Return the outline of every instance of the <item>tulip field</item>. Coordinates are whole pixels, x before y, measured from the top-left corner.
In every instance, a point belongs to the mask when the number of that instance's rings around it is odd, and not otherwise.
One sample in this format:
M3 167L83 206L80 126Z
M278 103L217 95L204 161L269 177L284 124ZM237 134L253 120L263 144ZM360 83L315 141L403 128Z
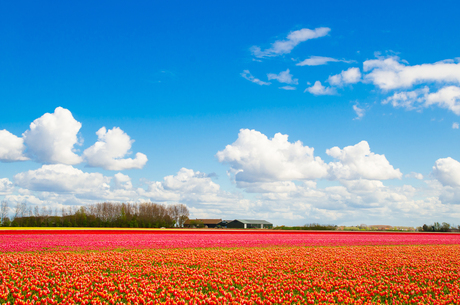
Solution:
M403 233L285 232L252 230L246 231L201 230L191 231L131 231L127 230L103 231L80 230L26 231L0 230L0 304L460 304L460 234Z

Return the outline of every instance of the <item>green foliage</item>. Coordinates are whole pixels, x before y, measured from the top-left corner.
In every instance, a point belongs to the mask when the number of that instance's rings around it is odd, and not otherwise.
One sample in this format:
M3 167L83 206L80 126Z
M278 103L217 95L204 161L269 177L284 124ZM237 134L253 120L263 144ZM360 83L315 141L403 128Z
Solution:
M181 225L188 219L189 212L186 206L181 204L167 206L148 202L150 203L133 204L117 203L100 203L84 207L81 207L74 212L65 213L64 208L61 216L50 216L44 213L40 216L37 209L36 216L20 217L16 217L12 223L8 217L4 217L1 226L8 226L24 227L28 226L55 227L106 227L139 228L156 228L165 227L169 228Z
M439 222L435 222L434 224L428 225L424 224L421 229L425 232L448 232L452 230L453 229L459 230L460 228L460 226L456 228L453 226L445 222L444 221L441 225Z

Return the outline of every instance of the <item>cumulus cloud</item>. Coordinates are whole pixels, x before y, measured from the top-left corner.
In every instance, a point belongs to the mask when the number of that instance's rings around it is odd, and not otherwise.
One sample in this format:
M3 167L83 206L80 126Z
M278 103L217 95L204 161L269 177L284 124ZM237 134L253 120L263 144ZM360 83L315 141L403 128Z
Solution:
M460 187L460 162L450 157L442 158L437 160L434 165L432 171L433 176L444 186L456 187Z
M25 148L23 139L16 136L12 134L6 130L0 130L0 161L3 162L24 161L29 159L22 154Z
M281 83L292 84L297 85L298 83L298 79L293 79L293 75L291 74L289 69L285 70L287 71L283 71L278 74L271 73L267 74L268 80L276 80Z
M439 107L447 109L453 112L457 115L460 115L460 87L452 86L447 86L434 93L431 93L426 96L425 107L430 107L428 106L435 105Z
M382 182L378 180L357 179L359 180L342 180L341 183L346 187L349 192L354 193L369 193L374 192L380 189L384 188L384 186Z
M454 122L452 125L452 129L459 129L460 126L458 122Z
M153 200L160 201L180 201L209 202L215 201L216 204L222 201L222 199L217 198L224 193L220 191L220 186L211 180L213 179L205 174L191 169L181 168L177 174L164 177L163 181L155 181L147 182L148 188L146 192L141 195L146 196Z
M15 184L28 190L35 191L63 193L70 193L83 194L88 193L104 195L105 191L109 188L110 178L106 177L99 173L86 173L69 165L59 164L54 164L52 165L44 165L40 168L36 170L30 170L26 172L19 173L14 176L14 180Z
M131 190L133 187L131 180L131 178L127 175L125 175L121 173L116 173L118 174L115 174L113 179L114 185L114 189L120 189L127 190Z
M405 175L406 178L412 178L420 180L423 180L424 177L423 176L421 173L413 172L410 173Z
M253 182L261 182L314 179L325 177L327 174L327 167L321 158L314 156L314 149L304 145L299 141L291 144L288 140L288 136L278 133L271 139L258 131L246 129L241 129L239 133L238 138L235 142L216 154L219 162L230 164L232 173L234 173L236 181Z
M310 57L306 59L301 62L296 64L298 66L313 66L324 65L328 63L329 62L343 62L347 63L356 62L342 59L341 60L329 57L315 56L310 56Z
M8 178L0 178L0 195L5 195L11 193L13 190L14 189L13 184Z
M397 57L389 57L387 58L380 58L372 60L368 60L363 63L363 71L368 72L364 77L365 80L372 83L380 88L384 90L389 90L401 88L409 88L416 84L429 82L444 83L453 83L460 84L460 63L455 63L448 61L444 61L431 64L425 64L408 66Z
M88 165L92 167L100 167L104 169L111 170L141 169L146 163L148 159L143 153L136 153L135 159L129 158L123 158L130 153L129 151L134 140L131 140L129 136L119 128L115 127L107 131L105 127L103 127L96 132L99 140L93 145L84 151L83 155L86 160Z
M435 92L431 93L428 87L418 89L411 91L401 92L395 93L391 96L385 99L381 104L390 104L396 108L404 108L408 110L419 110L433 106L437 106L451 111L457 115L460 115L460 87L452 86L447 86Z
M148 187L147 190L139 189L139 195L158 202L180 202L187 205L195 215L205 215L215 217L222 217L222 215L234 215L240 213L247 215L254 203L243 198L240 195L222 191L217 183L213 182L211 178L204 173L190 169L183 168L175 175L171 175L164 177L163 181L155 181L147 182Z
M364 108L360 108L357 104L353 105L353 109L355 112L357 116L357 117L353 119L356 120L360 120L363 116L364 118L365 112L366 110Z
M336 90L334 88L328 87L324 87L321 83L320 81L316 81L314 85L310 87L306 88L304 92L308 92L315 95L334 95L336 94Z
M247 80L248 80L259 85L269 85L271 84L270 82L266 82L259 80L261 79L256 78L251 74L249 70L244 70L240 75Z
M83 159L74 152L74 145L79 144L77 135L81 127L81 123L75 120L70 111L61 107L57 107L53 113L47 113L32 122L29 129L23 135L24 142L27 146L27 155L38 162L56 164L56 163L69 164L79 164Z
M174 175L166 176L164 179L163 185L164 189L174 191L178 191L190 193L214 193L220 190L220 186L212 181L206 174L191 169L181 168L175 177Z
M316 28L317 29L312 30L305 28L300 30L294 31L289 34L285 40L278 40L273 43L270 48L263 50L262 51L260 47L256 46L251 47L251 51L254 56L258 58L269 57L277 56L290 53L294 47L295 47L300 43L308 40L317 38L325 36L329 33L330 29L326 27Z
M353 84L359 82L361 79L361 73L359 69L360 68L350 68L347 70L343 71L339 74L328 77L328 81L331 85L336 86L342 86L348 84Z
M348 146L341 149L339 147L335 147L326 150L327 155L339 160L339 162L333 162L329 163L329 169L330 179L347 180L365 179L374 180L399 179L403 176L399 169L395 169L389 162L384 155L376 154L370 151L369 143L365 141L362 141L353 146Z

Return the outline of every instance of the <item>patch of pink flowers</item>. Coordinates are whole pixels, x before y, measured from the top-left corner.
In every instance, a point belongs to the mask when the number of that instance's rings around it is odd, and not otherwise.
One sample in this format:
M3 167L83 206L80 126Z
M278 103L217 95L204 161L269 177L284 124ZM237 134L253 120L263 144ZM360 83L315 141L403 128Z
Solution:
M1 232L0 237L0 252L36 251L41 250L101 250L124 249L169 248L200 248L223 247L258 247L281 246L337 246L372 245L416 245L439 244L460 244L460 234L412 233L372 233L302 232L260 232L254 231L242 234L238 233L211 231L213 232L198 232L163 233L152 232L141 234L99 232L90 234L85 232L69 234L62 231L54 231L40 234L14 233Z

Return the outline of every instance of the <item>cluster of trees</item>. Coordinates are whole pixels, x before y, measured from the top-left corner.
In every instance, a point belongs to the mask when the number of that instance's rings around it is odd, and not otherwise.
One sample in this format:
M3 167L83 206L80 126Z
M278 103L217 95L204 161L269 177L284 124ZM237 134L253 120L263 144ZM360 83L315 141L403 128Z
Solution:
M334 225L323 225L316 223L312 223L310 224L306 224L303 226L295 226L291 227L283 226L278 226L273 229L277 230L336 230L338 226Z
M460 226L456 227L449 224L443 221L441 225L439 222L435 222L434 224L428 225L424 224L421 228L423 231L428 232L449 232L455 230L460 230Z
M182 227L184 223L188 218L190 212L184 204L164 205L149 202L143 203L111 203L109 202L99 203L78 208L72 207L64 208L60 211L56 210L50 210L43 206L40 210L36 205L33 209L25 203L18 203L14 209L14 215L11 220L8 216L8 202L3 201L0 206L0 224L5 227L13 226L16 227L130 227L137 228Z

